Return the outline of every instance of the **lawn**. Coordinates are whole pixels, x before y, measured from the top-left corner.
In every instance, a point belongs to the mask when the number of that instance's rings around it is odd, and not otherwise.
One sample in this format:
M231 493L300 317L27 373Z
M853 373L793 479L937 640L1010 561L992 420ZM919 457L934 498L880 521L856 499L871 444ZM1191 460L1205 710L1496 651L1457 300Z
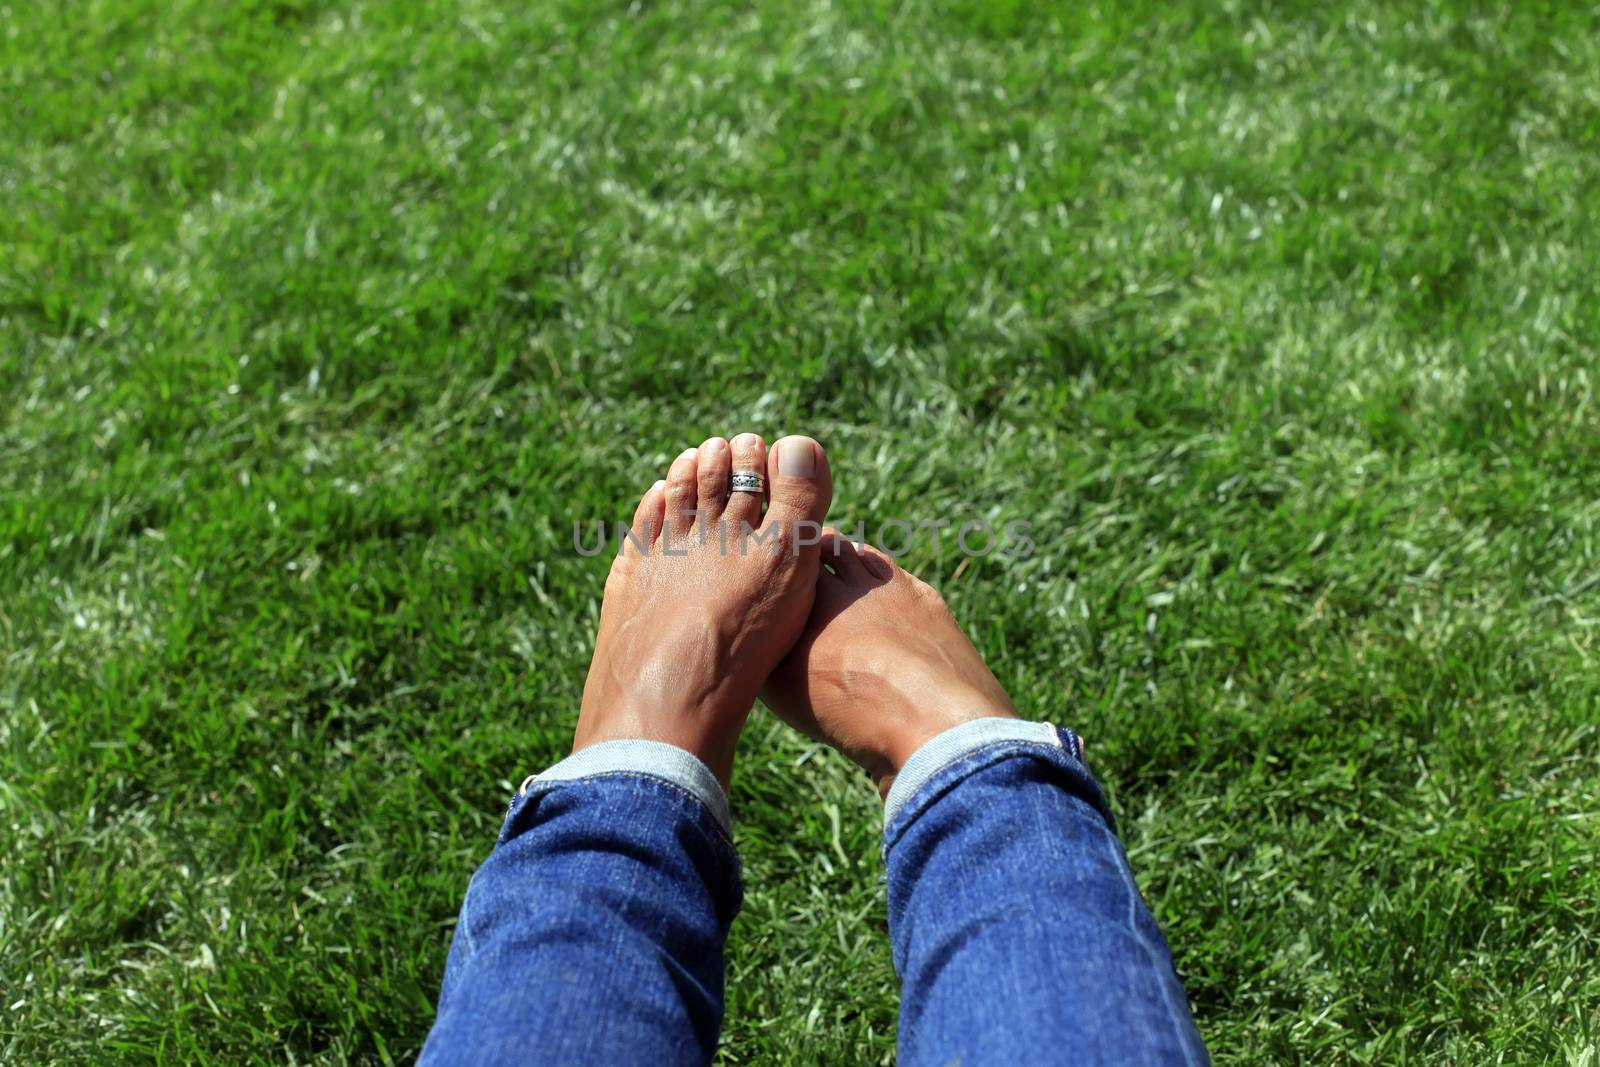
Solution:
M1024 712L1080 728L1213 1053L1220 1063L1596 1064L1600 1006L1600 16L1592 4L828 2L16 0L0 10L0 1060L8 1064L406 1063L424 1040L460 893L494 836L511 785L566 751L607 563L573 551L573 521L623 517L676 452L710 434L809 432L831 449L838 523L981 517L1032 521L1035 554L967 559L922 537L903 562L941 588ZM731 937L723 1064L890 1063L898 994L886 944L878 801L860 774L759 711L745 735L732 793L747 899Z

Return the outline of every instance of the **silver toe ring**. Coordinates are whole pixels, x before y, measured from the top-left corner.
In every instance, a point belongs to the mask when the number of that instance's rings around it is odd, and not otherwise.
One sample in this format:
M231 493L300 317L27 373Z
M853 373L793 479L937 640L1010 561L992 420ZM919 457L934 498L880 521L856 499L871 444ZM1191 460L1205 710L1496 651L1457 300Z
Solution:
M746 492L759 494L764 492L764 477L760 472L753 470L734 470L731 476L731 492Z

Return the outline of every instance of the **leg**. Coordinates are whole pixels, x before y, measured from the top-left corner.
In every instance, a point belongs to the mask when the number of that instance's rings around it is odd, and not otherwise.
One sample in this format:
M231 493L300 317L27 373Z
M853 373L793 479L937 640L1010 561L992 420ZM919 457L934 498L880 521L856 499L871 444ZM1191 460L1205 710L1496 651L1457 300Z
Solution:
M725 826L702 798L663 777L622 769L555 783L537 781L514 801L499 842L468 887L446 968L437 1021L421 1058L424 1064L705 1064L713 1053L723 1010L723 944L740 902L739 865ZM707 791L719 788L707 769L699 767ZM632 759L658 757L647 748Z
M1077 738L1052 726L986 720L951 729L912 758L927 765L917 787L892 796L885 841L893 954L905 987L900 1036L902 1064L945 1064L955 1055L965 1064L1062 1062L1081 1064L1202 1064L1207 1062L1163 938L1138 891L1095 784L1082 766ZM909 765L899 783L910 785L913 770Z
M1011 703L935 592L882 554L828 535L812 618L795 649L769 681L763 697L787 722L842 749L874 775L886 797L885 850L894 959L904 984L898 1052L901 1064L1131 1063L1198 1064L1207 1062L1163 938L1138 893L1100 793L1082 762L1081 744L1068 730L1017 720Z
M798 437L779 441L770 459L759 437L747 433L730 444L717 437L678 456L666 478L645 494L606 584L599 631L570 757L525 783L512 804L498 844L469 885L451 949L437 1019L421 1058L425 1064L703 1064L713 1056L723 1008L723 945L739 903L738 862L731 842L726 794L736 742L760 684L802 630L814 595L819 554L814 533L832 495L826 460L816 442ZM765 470L772 496L763 514L761 493L730 493L730 472ZM743 544L746 529L761 542Z

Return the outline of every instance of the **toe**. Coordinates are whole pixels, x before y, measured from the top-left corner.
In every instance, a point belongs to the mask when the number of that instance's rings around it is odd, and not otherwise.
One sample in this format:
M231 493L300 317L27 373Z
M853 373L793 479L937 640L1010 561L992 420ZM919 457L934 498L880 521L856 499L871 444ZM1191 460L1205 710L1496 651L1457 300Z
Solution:
M682 547L686 534L692 529L698 501L697 470L698 466L698 451L691 447L682 453L672 463L666 479L665 496L665 522L666 536Z
M892 558L875 546L865 543L853 543L857 558L864 571L880 581L886 581L894 577L897 566Z
M729 527L728 533L731 540L741 534L740 524L746 524L753 529L760 525L764 493L756 492L738 491L729 493L723 516ZM735 436L731 443L731 473L753 472L764 476L767 466L765 443L760 435L746 432Z
M853 543L837 530L831 527L823 527L820 547L821 561L840 578L847 579L858 576L862 565L860 558Z
M770 489L770 502L764 524L776 522L787 528L800 528L801 524L811 524L810 539L814 542L831 500L831 478L825 451L815 440L803 436L788 436L775 443L768 460L768 482ZM804 543L807 530L801 529L799 543Z
M698 506L700 513L699 520L703 527L712 524L721 519L727 503L731 465L731 455L728 442L718 436L706 440L698 449Z
M621 547L623 554L632 551L644 555L659 537L663 526L665 506L665 480L658 480L645 493L638 504L631 526L631 538L624 538Z

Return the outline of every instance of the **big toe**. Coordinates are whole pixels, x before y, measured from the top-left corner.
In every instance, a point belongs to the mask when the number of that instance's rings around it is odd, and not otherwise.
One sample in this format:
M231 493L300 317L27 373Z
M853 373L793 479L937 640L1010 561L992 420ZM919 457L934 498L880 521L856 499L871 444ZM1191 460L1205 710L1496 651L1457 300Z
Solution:
M807 436L788 436L779 440L769 452L768 461L769 505L763 525L776 522L789 529L804 523L817 527L808 531L813 546L820 538L821 524L832 498L831 477L826 452L819 443Z

